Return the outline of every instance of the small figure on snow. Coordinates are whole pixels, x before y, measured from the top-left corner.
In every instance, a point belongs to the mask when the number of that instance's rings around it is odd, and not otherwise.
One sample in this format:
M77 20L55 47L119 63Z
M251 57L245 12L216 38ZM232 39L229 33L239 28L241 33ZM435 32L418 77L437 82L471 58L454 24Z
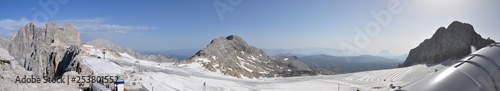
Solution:
M203 85L203 91L206 91L206 82L204 82Z

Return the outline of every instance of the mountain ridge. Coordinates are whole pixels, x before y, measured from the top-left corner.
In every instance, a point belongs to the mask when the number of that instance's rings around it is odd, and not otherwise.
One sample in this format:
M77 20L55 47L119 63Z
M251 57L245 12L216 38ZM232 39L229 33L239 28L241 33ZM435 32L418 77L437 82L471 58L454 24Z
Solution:
M220 72L224 74L240 78L244 77L251 78L273 77L276 76L290 76L299 75L292 72L297 70L292 68L300 66L286 66L287 64L281 61L285 59L279 60L274 60L270 57L262 50L258 48L252 46L246 43L241 37L234 35L228 35L230 36L213 39L207 47L197 52L197 53L187 60L181 61L176 63L175 65L180 66L188 66L191 64L195 63L203 65L203 67L211 71L216 72ZM307 70L299 70L302 71L307 71L305 72L296 72L299 73L315 73L313 72L308 72L311 70L307 68Z
M101 38L99 38L83 43L85 44L92 45L98 47L104 48L108 50L111 50L117 52L127 53L132 56L139 59L146 60L154 61L159 62L174 62L177 60L175 59L167 58L167 57L160 55L144 55L135 50L134 50L130 48L121 46L116 44L109 40Z
M449 59L459 59L471 53L471 45L478 49L482 48L489 44L496 42L491 39L484 39L476 32L471 24L459 22L460 21L453 21L447 28L443 27L438 28L435 32L430 39L426 39L422 42L415 48L411 49L404 63L399 67L405 67L417 64L436 64L445 61Z

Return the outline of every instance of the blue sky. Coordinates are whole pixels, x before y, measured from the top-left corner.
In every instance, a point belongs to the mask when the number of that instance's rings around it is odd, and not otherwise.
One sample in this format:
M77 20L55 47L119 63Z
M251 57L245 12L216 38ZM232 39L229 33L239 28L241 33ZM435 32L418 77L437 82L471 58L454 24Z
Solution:
M311 47L334 48L343 48L341 44L353 45L362 54L375 54L383 50L388 50L397 55L407 53L425 39L430 37L441 26L447 27L452 21L456 20L472 24L478 33L485 37L500 40L498 21L500 21L500 0L494 0L32 0L28 1L18 0L2 0L0 4L0 33L2 37L11 37L20 27L29 22L34 22L41 26L49 21L63 25L66 21L71 23L81 31L82 40L87 41L98 38L106 38L120 45L143 51L158 51L176 49L204 48L212 39L233 34L243 37L249 44L261 48L306 48ZM387 25L381 27L378 33L368 36L369 40L361 45L355 43L360 34L354 30L358 28L363 31L368 24L378 19L370 13L374 12L387 11L388 7L395 4L391 2L398 1L402 11L391 15L391 19ZM219 9L233 9L219 14L215 6L227 6ZM46 5L51 5L47 10Z

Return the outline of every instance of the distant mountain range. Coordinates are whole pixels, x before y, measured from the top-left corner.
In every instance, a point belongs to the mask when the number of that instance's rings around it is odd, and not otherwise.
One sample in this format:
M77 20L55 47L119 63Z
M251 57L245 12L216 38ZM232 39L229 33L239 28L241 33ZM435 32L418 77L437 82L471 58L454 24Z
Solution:
M327 55L321 54L323 55L315 55L305 56L299 57L300 60L309 66L324 69L330 69L330 71L337 71L337 73L347 73L363 71L374 70L393 68L398 67L399 64L403 62L402 60L392 59L376 56L365 55L357 56L335 56Z
M146 54L144 55L130 48L121 46L113 43L114 42L108 41L110 40L99 38L101 39L90 40L92 41L84 42L83 44L93 45L93 46L105 48L110 51L113 51L123 53L127 53L132 56L138 59L147 60L158 62L175 62L178 60L173 58L167 57L160 55L150 54Z
M341 49L327 48L312 47L310 48L301 48L283 49L263 49L268 55L273 56L279 55L282 54L288 54L305 55L318 55L323 54L337 56L344 56L344 54ZM350 56L352 55L348 55L346 56Z
M315 55L323 54L339 56L339 55L343 55L341 50L330 48L295 48L293 49L262 49L264 52L270 56L279 56L285 54L292 54L295 56ZM191 49L177 49L161 51L140 51L141 53L146 54L158 54L163 55L169 57L176 58L180 60L182 60L187 59L200 50L204 48L193 48Z
M322 55L322 54L334 56L351 56L368 55L366 54L365 54L344 55L340 49L328 48L310 47L312 48L303 48L283 49L262 49L264 52L270 56L276 56L274 57L285 56L298 56L296 57L315 55ZM165 56L169 58L174 58L180 60L184 60L189 58L198 51L204 48L193 48L191 49L177 49L162 51L138 51L142 54L155 55L161 55ZM409 54L398 55L394 55L389 52L390 51L384 50L377 54L372 56L378 56L387 58L392 59L405 60L408 55Z
M158 51L138 51L142 54L155 55L161 55L165 56L169 58L174 58L180 60L184 60L189 58L194 54L200 50L204 48L198 48L200 49L194 48L192 49L176 49L172 50Z
M265 52L272 56L292 55L297 56L303 56L318 55L322 55L341 56L352 56L369 55L383 57L391 59L399 59L403 60L406 59L407 55L408 54L399 55L395 55L391 53L391 52L387 50L383 50L377 54L369 54L355 53L351 55L345 55L342 50L333 48L326 48L312 47L310 48L301 48L283 49L263 49Z

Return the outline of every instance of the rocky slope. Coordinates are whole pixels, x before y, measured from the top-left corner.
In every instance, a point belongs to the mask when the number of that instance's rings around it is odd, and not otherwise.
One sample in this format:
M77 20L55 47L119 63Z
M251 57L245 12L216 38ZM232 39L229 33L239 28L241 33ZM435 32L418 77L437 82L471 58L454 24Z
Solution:
M7 50L4 48L0 46L0 61L10 61L14 60L14 56L13 58L9 53L8 50Z
M175 62L176 60L177 59L168 58L164 56L160 55L143 55L136 51L132 49L125 47L124 47L117 45L110 41L106 39L97 39L84 43L85 44L92 45L96 47L104 48L107 50L113 51L115 52L126 53L138 59L145 60L147 60L159 62Z
M306 67L300 65L294 66L295 62L285 62L289 60L283 60L286 58L280 58L273 61L272 59L261 50L246 43L243 39L238 36L230 35L230 36L213 39L209 45L205 49L201 50L189 59L181 61L174 65L181 66L189 66L193 64L201 64L205 68L211 71L216 72L220 72L224 74L240 78L242 77L253 78L258 78L272 76L288 76L299 75L297 74L291 74L291 71L311 71ZM297 73L308 73L306 72L294 72ZM291 63L290 66L288 66L288 63ZM303 64L302 62L297 64Z
M491 39L483 39L479 34L475 32L473 26L467 23L463 23L458 21L453 21L447 28L443 27L439 28L430 39L426 39L415 48L411 50L405 62L400 66L403 67L410 66L416 64L437 64L449 59L459 59L471 53L471 45L479 49L484 47L489 44L496 42Z
M316 69L312 68L305 64L301 61L299 59L297 56L278 56L280 57L275 57L271 58L271 62L272 61L278 65L280 66L280 71L277 73L284 77L300 76L303 75L316 75L320 74L320 71Z
M7 46L8 40L4 38L0 37L0 60L7 61L11 61L15 59L11 56L6 48Z
M74 28L70 24L66 24L61 28L54 23L45 24L45 27L41 28L36 27L36 25L32 23L28 23L18 31L18 33L12 38L12 42L8 43L8 47L7 49L10 53L18 62L19 65L29 71L33 71L34 75L40 77L44 75L47 76L56 76L57 74L62 75L65 71L73 69L66 69L70 66L74 66L64 63L74 63L79 59L74 56L79 54L79 49L81 45L80 37L80 33ZM65 65L60 65L62 63Z

